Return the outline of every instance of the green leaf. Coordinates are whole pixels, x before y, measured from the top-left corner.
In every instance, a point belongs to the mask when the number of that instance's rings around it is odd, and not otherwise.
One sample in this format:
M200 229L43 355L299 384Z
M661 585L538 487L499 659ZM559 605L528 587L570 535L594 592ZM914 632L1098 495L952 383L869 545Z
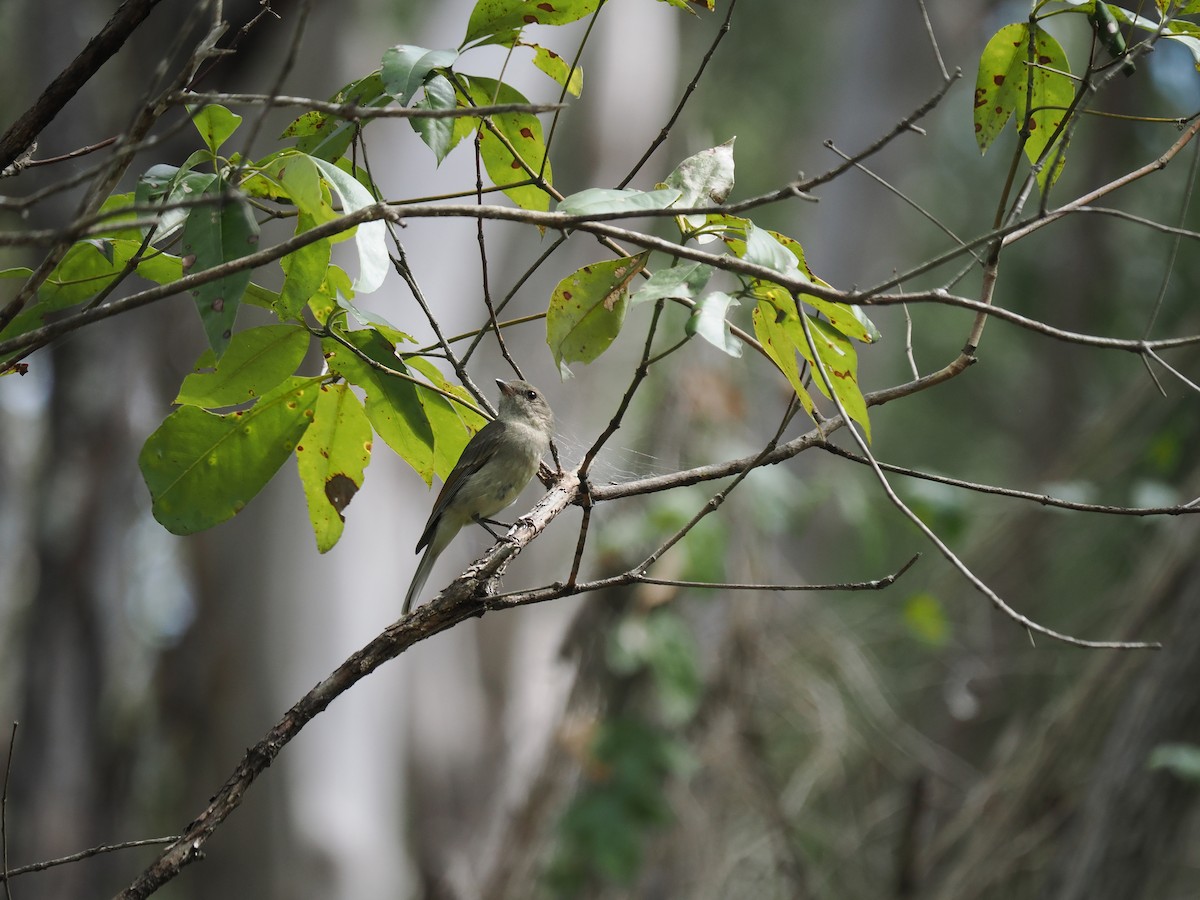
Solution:
M270 157L258 170L242 184L244 190L251 195L290 200L299 211L322 221L328 216L329 210L321 185L321 175L316 159L295 149L286 149Z
M345 518L343 512L363 484L365 469L370 461L373 434L370 422L358 399L346 383L321 385L312 423L296 450L297 467L304 491L319 552L325 553L337 543L343 531Z
M450 49L432 50L417 46L401 44L388 49L384 54L382 60L381 76L385 90L402 105L407 105L434 69L451 67L458 57L458 52Z
M239 194L229 196L218 181L204 193L213 200L192 210L184 227L182 246L184 254L184 267L191 273L201 272L248 255L256 249L259 238L259 230L249 203ZM210 345L219 359L229 342L238 307L251 276L251 270L247 269L211 281L192 289L191 294L199 312Z
M771 269L785 276L794 277L801 275L798 258L789 250L768 230L759 228L748 221L745 228L745 241L740 255L748 262Z
M135 190L135 201L139 204L147 204L161 201L165 207L159 217L159 223L155 227L150 242L156 244L168 239L184 225L193 208L179 205L196 199L208 191L217 180L216 174L195 172L166 165L157 165L150 168L139 180Z
M334 311L339 308L339 297L352 298L354 293L348 275L338 266L331 264L326 268L321 284L316 292L308 301L309 309L320 324L325 325Z
M871 441L871 432L866 403L858 382L857 355L853 345L847 337L825 322L808 316L801 311L809 325L818 356L836 395L850 417L861 425L867 440ZM813 377L820 390L828 397L829 391L824 379L815 372ZM798 345L797 349L807 358L812 356L806 340L803 347Z
M556 0L552 3L527 0L478 0L471 14L461 47L476 41L512 46L521 29L530 24L560 25L575 21L595 11L602 0Z
M829 301L809 294L802 294L800 299L818 312L824 315L833 326L848 337L866 343L873 343L881 338L881 334L875 325L863 312L861 307ZM792 238L775 231L766 232L795 256L803 273L812 283L825 287L831 287L828 283L813 274L806 263L804 251L800 244Z
M974 102L974 120L977 142L982 153L986 152L1012 115L1018 130L1027 127L1030 132L1024 150L1030 161L1036 163L1050 144L1074 96L1072 83L1068 75L1070 68L1065 52L1056 40L1041 28L1035 27L1033 33L1033 63L1031 79L1029 26L1023 22L1003 26L989 41L980 59ZM1043 190L1058 177L1063 161L1060 157L1058 164L1044 166L1038 178Z
M549 210L550 196L540 184L522 184L537 174L547 187L553 183L552 166L547 158L540 119L530 113L507 113L492 116L490 120L508 144L482 124L478 125L480 154L489 177L519 207L536 211ZM510 86L487 79L472 78L470 86L475 105L514 103L529 103L528 99Z
M548 211L550 196L543 188L535 184L522 184L530 180L529 171L540 175L546 185L552 185L552 169L546 154L541 123L532 113L506 113L489 117L494 125L520 157L520 162L504 143L484 125L479 124L480 153L491 181L521 208L537 211ZM472 76L469 80L469 92L474 105L529 103L526 97L510 85L486 78Z
M192 121L214 158L220 148L241 123L242 118L221 105L211 104L205 106L193 115Z
M645 252L637 256L614 259L585 266L560 281L553 292L547 315L547 342L563 377L570 375L565 364L576 361L591 363L607 349L620 331L626 311L629 283L645 266L649 253Z
M460 120L453 118L411 118L410 122L414 130L434 153L438 165L470 129L460 130L455 127ZM413 104L414 108L436 110L454 109L458 106L454 87L446 77L439 74L430 79L425 85L424 95L421 100Z
M323 343L327 363L330 368L367 392L366 413L379 436L430 485L435 471L433 431L415 385L410 381L374 368L341 344L327 338ZM396 357L392 345L375 330L349 332L345 336L362 354L392 370L407 374L406 366Z
M297 137L296 149L314 157L333 162L345 154L361 123L321 112L311 111L295 119L282 134L280 138ZM389 105L391 98L384 88L381 73L377 70L362 78L346 85L331 98L331 102L377 108Z
M702 298L695 307L685 326L685 332L690 336L698 335L723 352L735 358L741 357L743 350L742 341L731 333L726 317L729 306L737 307L739 303L735 298L724 292L714 291Z
M194 406L184 406L171 413L147 440L139 456L139 465L153 501L152 511L156 520L174 534L190 534L209 528L234 516L260 491L289 456L311 422L319 391L320 378L292 378L248 409L217 416Z
M633 212L668 208L680 198L681 192L676 189L664 189L647 192L630 189L612 189L590 188L565 197L557 204L556 211L567 215L578 216L587 216L603 213Z
M933 594L926 592L911 595L905 602L903 613L904 622L911 633L922 641L935 646L944 646L949 637L950 627L941 604Z
M812 417L816 406L801 379L796 355L797 349L795 338L799 327L799 319L794 300L787 292L777 287L767 290L755 291L759 301L752 313L752 321L756 336L767 354L788 380L806 412ZM800 341L804 340L802 332L798 334Z
M81 241L73 244L39 289L35 300L2 331L5 338L14 337L44 324L46 315L81 303L94 297L124 271L125 267L141 247L141 239L115 238L104 241L102 247L91 241ZM162 284L178 280L182 273L180 258L149 248L134 270L141 277ZM0 272L1 277L26 279L31 273L29 269L19 268Z
M708 283L714 269L706 264L695 262L684 262L668 268L655 271L629 299L630 306L669 298L696 299Z
M174 402L213 409L237 405L256 398L270 391L295 372L306 354L309 344L309 335L306 329L296 325L280 324L246 329L234 335L227 350L216 364L214 371L202 371L204 356L194 372L186 377Z
M386 241L387 233L385 223L381 220L373 220L357 225L355 236L359 259L359 274L354 283L355 292L370 293L382 286L390 264ZM324 178L338 195L346 212L352 212L375 204L375 198L353 177L333 164L322 159L313 159Z
M1018 94L1025 89L1025 78L1029 28L1024 22L1003 26L988 42L980 58L974 97L974 130L981 154L986 152L1012 115L1018 103Z
M282 319L300 319L304 307L319 291L325 279L331 256L331 245L329 239L322 239L304 246L283 257L280 261L285 277L281 291L278 311ZM314 223L310 217L300 214L297 223L297 235L311 229Z
M583 74L582 67L577 65L573 70L570 64L557 53L549 49L536 44L528 44L534 51L533 65L552 78L574 96L579 97L582 91L583 83Z

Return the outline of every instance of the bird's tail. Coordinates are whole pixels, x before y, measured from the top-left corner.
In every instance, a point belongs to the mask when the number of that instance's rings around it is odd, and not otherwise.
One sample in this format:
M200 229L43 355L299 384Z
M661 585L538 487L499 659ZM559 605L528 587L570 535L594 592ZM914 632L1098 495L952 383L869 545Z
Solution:
M410 611L414 602L419 596L428 578L438 554L434 553L432 545L425 548L405 598L402 610L402 615L407 615Z

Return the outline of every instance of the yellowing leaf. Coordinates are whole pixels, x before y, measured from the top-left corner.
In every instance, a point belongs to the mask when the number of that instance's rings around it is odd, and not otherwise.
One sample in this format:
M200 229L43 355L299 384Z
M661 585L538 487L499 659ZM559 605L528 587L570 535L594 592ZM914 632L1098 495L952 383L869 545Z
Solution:
M633 257L626 257L585 266L562 280L555 288L547 313L547 342L564 377L570 373L565 364L576 361L591 363L607 349L620 331L626 310L630 282L645 266L649 252Z
M319 552L324 553L333 547L342 534L345 518L343 512L363 483L365 469L370 461L373 432L363 407L347 384L328 384L321 387L312 424L296 448L297 467L302 483Z

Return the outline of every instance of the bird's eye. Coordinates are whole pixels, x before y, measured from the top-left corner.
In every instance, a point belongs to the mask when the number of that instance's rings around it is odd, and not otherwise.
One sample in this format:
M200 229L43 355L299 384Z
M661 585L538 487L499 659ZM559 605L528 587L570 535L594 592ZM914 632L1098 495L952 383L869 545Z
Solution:
M527 390L525 394L526 399L532 401L536 399L538 395L536 391L532 390Z

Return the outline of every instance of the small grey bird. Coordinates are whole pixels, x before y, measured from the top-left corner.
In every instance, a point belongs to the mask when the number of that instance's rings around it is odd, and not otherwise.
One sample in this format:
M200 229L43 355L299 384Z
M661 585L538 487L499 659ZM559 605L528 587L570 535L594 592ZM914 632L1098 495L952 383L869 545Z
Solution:
M541 457L548 450L553 424L552 413L541 392L529 383L518 380L507 382L496 379L501 393L497 417L482 428L472 437L442 487L416 548L417 553L425 549L405 598L402 614L407 614L420 593L436 560L462 528L473 521L481 524L513 503L537 471Z

